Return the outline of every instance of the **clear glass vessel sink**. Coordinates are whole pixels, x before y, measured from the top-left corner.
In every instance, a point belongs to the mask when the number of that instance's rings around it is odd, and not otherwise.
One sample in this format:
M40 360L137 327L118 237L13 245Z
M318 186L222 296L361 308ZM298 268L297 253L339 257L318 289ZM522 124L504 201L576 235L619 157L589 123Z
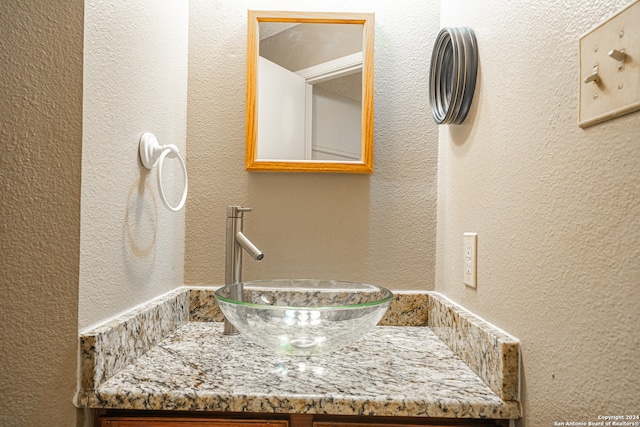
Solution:
M245 282L240 285L226 286L214 292L218 304L226 318L246 337L257 344L284 354L306 356L326 354L354 343L372 329L384 315L393 297L392 292L379 286L351 282L320 280L295 280L283 279L275 280ZM243 302L232 298L234 286L243 286Z

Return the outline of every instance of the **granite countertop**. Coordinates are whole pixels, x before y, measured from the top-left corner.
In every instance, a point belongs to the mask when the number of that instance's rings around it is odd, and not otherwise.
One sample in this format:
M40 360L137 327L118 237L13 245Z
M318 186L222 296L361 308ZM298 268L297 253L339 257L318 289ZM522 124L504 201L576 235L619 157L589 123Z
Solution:
M186 321L144 352L90 387L80 391L76 399L77 406L97 408L317 414L514 419L520 416L519 401L500 396L473 370L429 326L378 326L357 343L328 355L308 358L280 355L251 343L241 335L223 336L221 322ZM93 369L101 363L95 359ZM94 340L93 350L99 349Z

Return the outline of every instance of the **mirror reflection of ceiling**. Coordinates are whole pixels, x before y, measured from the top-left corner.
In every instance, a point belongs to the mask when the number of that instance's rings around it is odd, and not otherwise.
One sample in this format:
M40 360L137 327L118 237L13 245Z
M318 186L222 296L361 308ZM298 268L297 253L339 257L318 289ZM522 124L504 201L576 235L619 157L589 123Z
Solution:
M347 75L322 82L314 84L314 90L322 89L328 92L335 93L359 103L362 101L362 71Z
M362 51L363 25L357 24L334 24L306 23L296 24L281 22L260 22L260 37L259 55L293 72L297 71L355 53Z

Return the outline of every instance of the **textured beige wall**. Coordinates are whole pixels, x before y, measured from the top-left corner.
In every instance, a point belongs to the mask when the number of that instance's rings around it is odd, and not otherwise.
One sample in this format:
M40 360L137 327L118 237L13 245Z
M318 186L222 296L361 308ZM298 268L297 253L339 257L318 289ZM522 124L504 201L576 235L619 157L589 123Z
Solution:
M519 426L550 426L555 421L598 421L598 415L637 414L640 403L637 380L640 376L640 310L640 113L634 114L583 130L577 126L578 85L578 40L581 35L629 2L572 0L560 7L553 1L528 2L524 14L522 2L456 0L442 3L441 26L467 25L475 29L479 44L480 80L472 112L464 125L440 128L438 187L438 228L436 289L516 336L522 340L524 421ZM478 232L478 289L467 289L462 283L462 234L467 231Z
M153 132L162 144L176 144L184 157L186 150L187 53L188 45L188 2L147 0L132 2L87 0L85 6L84 104L82 173L82 211L79 325L81 329L106 319L183 284L184 212L172 213L162 205L157 192L157 167L150 172L141 166L138 156L138 140L145 131ZM178 205L183 185L181 169L177 160L166 159L163 170L164 187L171 205Z
M244 279L295 277L331 278L371 282L397 289L433 289L435 269L437 131L428 114L426 77L428 73L430 53L438 23L439 7L437 2L393 1L325 1L321 3L309 1L219 1L191 0L190 12L188 138L192 196L187 208L185 247L185 282L189 284L223 284L224 278L225 208L229 205L247 205L255 210L246 216L246 233L266 255L259 264L246 257L244 264ZM375 86L375 173L369 176L245 172L245 88L247 9L322 10L362 12L376 12Z
M76 380L77 325L80 228L80 183L82 128L82 77L83 1L66 2L62 8L57 2L26 2L4 1L0 4L0 135L2 151L0 159L0 426L72 426L76 424L76 410L72 403Z

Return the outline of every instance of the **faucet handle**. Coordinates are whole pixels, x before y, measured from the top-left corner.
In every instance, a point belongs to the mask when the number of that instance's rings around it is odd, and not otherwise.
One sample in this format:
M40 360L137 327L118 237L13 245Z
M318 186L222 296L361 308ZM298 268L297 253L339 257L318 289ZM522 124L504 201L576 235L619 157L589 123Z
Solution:
M246 212L251 212L251 208L239 206L228 206L227 209L227 218L243 217L243 213Z

